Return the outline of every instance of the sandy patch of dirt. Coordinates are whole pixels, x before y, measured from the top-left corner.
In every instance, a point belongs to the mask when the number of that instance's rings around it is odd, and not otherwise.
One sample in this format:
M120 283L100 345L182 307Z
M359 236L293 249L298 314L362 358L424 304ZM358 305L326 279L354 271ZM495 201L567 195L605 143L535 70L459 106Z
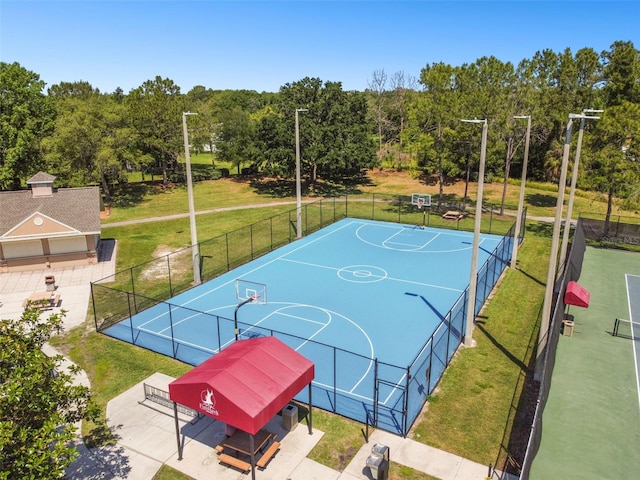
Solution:
M153 253L153 257L158 260L149 262L141 274L141 278L149 280L169 277L169 265L172 276L186 272L190 267L191 251L188 249L182 249L177 251L166 245L158 245ZM170 255L168 263L167 256Z

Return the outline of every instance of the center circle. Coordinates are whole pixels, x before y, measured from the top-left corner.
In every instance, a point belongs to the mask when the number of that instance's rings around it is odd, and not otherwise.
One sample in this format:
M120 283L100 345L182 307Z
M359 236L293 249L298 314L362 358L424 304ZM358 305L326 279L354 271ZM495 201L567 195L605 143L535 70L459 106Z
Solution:
M344 267L338 270L337 275L343 280L355 283L373 283L381 281L387 278L388 274L385 270L375 266L365 265L355 265Z

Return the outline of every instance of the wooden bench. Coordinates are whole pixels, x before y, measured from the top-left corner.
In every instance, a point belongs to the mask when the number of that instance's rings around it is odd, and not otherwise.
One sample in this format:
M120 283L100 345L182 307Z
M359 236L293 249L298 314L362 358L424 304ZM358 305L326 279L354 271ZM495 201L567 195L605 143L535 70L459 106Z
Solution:
M271 444L261 457L255 465L260 468L264 468L269 461L279 449L281 442L275 441L271 443Z
M251 466L249 463L227 454L221 453L218 457L221 463L225 463L226 464L234 467L244 472L247 472L251 470Z
M224 449L225 448L221 445L219 444L214 447L214 448L218 454L219 454L223 453Z
M50 300L32 300L28 299L23 301L22 305L23 309L32 308L36 308L42 310L46 309L51 307L51 303Z
M41 310L45 310L53 307L57 307L60 301L60 295L50 295L46 293L34 293L28 298L23 301L22 306L24 308L31 307L36 308Z

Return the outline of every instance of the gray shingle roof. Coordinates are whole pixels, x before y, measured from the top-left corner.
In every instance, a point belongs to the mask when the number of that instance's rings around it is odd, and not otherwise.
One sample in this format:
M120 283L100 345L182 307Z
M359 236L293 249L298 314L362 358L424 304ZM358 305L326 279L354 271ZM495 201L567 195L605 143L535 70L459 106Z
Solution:
M31 190L0 192L0 237L8 231L32 215L37 212L78 230L83 233L100 232L100 196L99 187L92 187L54 189L52 196L33 197ZM32 179L39 175L38 173Z
M56 179L55 175L51 175L50 173L42 172L38 172L32 177L28 180L27 181L27 185L31 185L33 183L52 183Z

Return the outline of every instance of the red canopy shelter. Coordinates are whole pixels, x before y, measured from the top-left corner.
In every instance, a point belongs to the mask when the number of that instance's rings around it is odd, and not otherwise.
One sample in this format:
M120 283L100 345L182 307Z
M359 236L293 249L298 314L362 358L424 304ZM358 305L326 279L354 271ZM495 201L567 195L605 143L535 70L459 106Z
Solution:
M280 411L306 386L309 386L309 412L311 412L311 383L314 377L314 364L273 336L245 340L239 340L182 376L169 384L169 394L172 401L186 406L246 432L253 436ZM309 418L309 433L313 429Z
M590 297L590 293L576 282L571 280L567 285L565 293L564 300L565 305L572 305L587 308L589 305Z

